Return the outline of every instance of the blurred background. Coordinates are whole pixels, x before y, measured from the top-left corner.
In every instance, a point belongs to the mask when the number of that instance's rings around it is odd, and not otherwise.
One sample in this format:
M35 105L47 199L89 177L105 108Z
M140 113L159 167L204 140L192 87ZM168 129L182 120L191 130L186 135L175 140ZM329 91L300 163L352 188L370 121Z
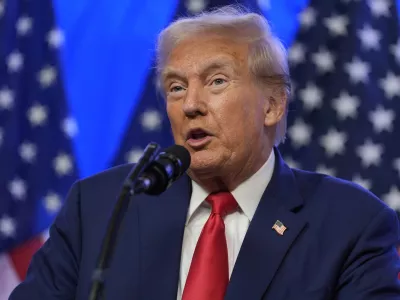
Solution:
M176 17L200 13L206 9L229 4L240 4L267 17L275 33L287 47L293 83L292 100L290 106L287 141L279 147L289 165L335 176L355 182L370 190L394 209L400 211L400 45L399 30L400 0L235 0L34 0L0 0L0 300L7 299L12 288L24 278L30 258L47 237L47 229L57 214L72 183L77 179L89 176L112 166L137 160L148 143L154 141L165 147L173 143L161 96L156 93L154 86L154 50L157 34Z

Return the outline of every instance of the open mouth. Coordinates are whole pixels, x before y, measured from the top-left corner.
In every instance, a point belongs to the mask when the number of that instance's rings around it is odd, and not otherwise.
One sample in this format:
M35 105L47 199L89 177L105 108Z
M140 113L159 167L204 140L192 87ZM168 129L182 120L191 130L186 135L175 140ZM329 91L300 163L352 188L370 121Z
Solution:
M209 134L201 129L194 129L196 130L191 130L188 135L188 139L195 140L200 140L208 136L209 136Z
M187 136L187 142L192 148L199 149L207 144L211 139L212 135L206 131L201 129L193 129L192 131L191 129Z

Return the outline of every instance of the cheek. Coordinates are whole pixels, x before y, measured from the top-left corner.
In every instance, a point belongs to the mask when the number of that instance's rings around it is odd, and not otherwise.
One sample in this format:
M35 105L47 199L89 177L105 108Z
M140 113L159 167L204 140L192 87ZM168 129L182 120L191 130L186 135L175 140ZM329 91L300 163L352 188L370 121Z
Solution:
M216 117L218 121L219 128L227 142L236 144L246 143L247 136L251 131L256 130L257 132L263 128L264 118L263 107L252 101L254 95L242 94L242 96L238 93L229 99L222 105L214 110L217 112Z
M179 110L177 106L178 105L168 104L167 103L166 109L169 121L171 125L172 131L175 137L178 134L181 126L181 122L182 118L180 116Z
M220 137L225 145L229 147L242 143L245 137L245 131L246 133L245 124L247 123L246 116L245 108L235 101L233 101L225 106L220 108L215 115L215 119L217 120L218 128L220 133Z
M218 113L218 117L221 123L225 125L229 130L235 130L235 128L241 127L247 120L251 115L250 109L247 97L236 94L234 94L230 97L228 97L223 101L219 102L219 107L215 109Z
M180 107L179 103L175 102L170 102L172 103L167 102L166 107L166 111L169 119L171 123L176 123L181 119L182 111L181 107Z
M171 103L167 103L166 109L173 137L176 144L182 144L186 141L185 140L182 136L183 129L184 123L185 118L181 107L179 103L175 102Z

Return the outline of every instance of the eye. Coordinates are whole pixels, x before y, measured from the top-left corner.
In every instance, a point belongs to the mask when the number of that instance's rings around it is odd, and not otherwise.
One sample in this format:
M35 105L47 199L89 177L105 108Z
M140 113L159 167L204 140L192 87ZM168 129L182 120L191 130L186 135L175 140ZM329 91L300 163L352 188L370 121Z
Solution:
M220 85L226 82L226 80L222 78L217 78L211 82L213 83L211 84Z
M184 89L183 87L178 85L175 85L171 87L169 91L172 92L179 92L184 90Z

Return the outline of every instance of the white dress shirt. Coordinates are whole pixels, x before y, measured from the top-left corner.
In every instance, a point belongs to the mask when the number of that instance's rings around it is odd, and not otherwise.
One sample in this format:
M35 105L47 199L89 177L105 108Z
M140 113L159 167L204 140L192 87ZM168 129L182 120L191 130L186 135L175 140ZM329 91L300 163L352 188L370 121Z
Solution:
M239 209L235 212L226 216L224 219L228 252L229 274L230 277L237 257L249 225L254 215L261 198L272 176L275 160L274 151L272 150L270 156L266 162L257 172L231 192L238 203ZM211 206L205 200L209 194L199 185L192 180L192 193L184 233L181 260L177 299L181 299L186 280L195 248L203 227L211 214Z

